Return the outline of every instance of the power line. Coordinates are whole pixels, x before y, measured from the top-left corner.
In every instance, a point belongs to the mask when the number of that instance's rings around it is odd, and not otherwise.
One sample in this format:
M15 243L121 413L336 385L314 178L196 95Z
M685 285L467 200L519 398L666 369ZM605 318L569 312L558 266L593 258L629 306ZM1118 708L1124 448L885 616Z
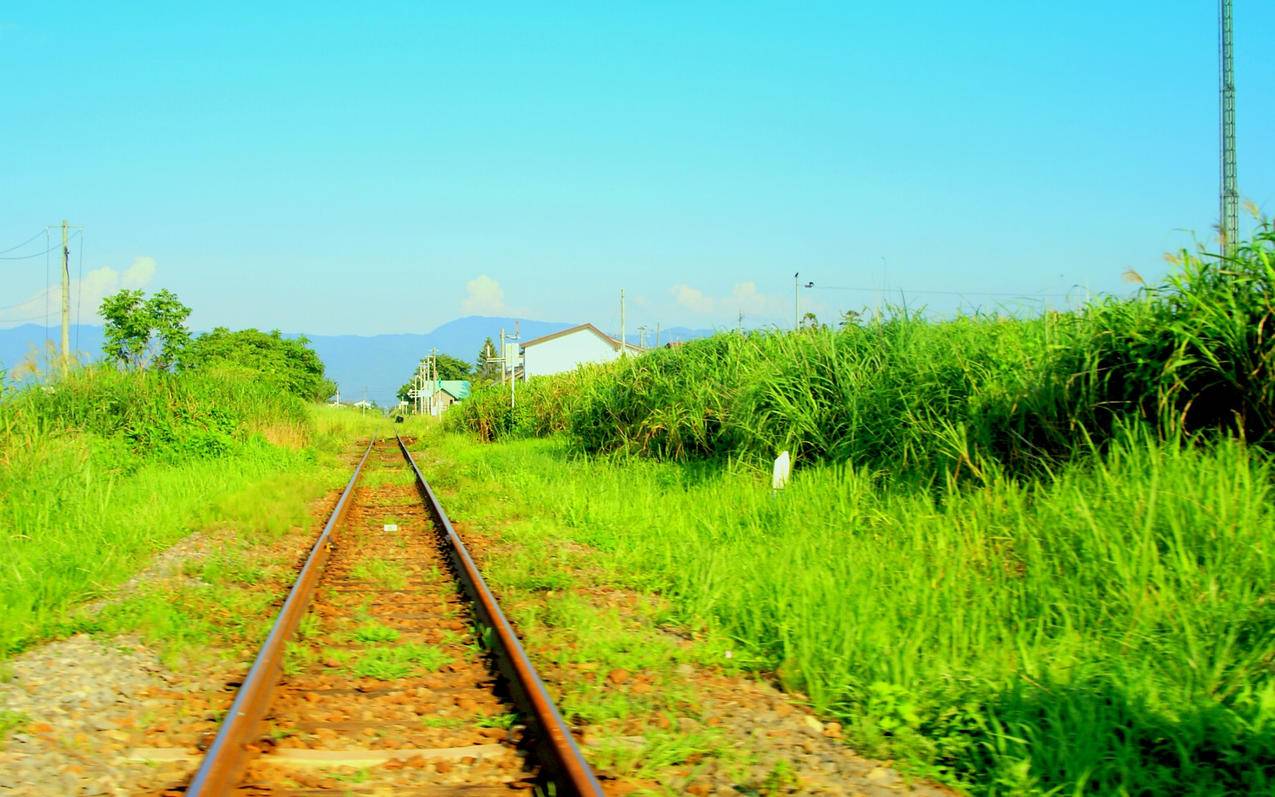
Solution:
M903 294L924 294L958 296L991 296L1011 298L1033 299L1056 298L1067 298L1067 294L994 292L982 291L915 290L909 290L897 288L875 288L844 286L831 286L808 284L806 288L816 290L830 290L864 292L889 294L897 292Z
M12 261L17 260L31 259L45 255L58 249L58 246L52 246L44 251L28 255L4 257L0 257L0 260ZM78 236L81 234L78 230L72 237ZM13 251L11 249L4 251ZM15 249L21 247L13 247Z
M0 318L0 324L8 324L20 322L37 321L43 319L47 320L47 316L38 315L34 316L17 318Z
M8 248L10 249L0 250L0 254L6 254L9 252L14 251L23 247L38 239L45 232L40 232L31 238L18 245Z
M39 297L37 296L22 302L21 302L6 306L0 306L0 312L7 310L10 310L26 306Z
M0 257L0 260L8 260L6 261L18 260L31 259L45 255L57 249L56 246L41 252L28 255L5 257Z
M75 345L77 352L79 349L83 288L84 283L83 276L83 262L84 236L81 234L78 249L78 282L77 291Z
M45 338L46 349L50 344L50 327L49 323L50 305L50 261L48 254L51 250L50 228L46 226L45 230L46 244L46 250L45 254L46 264L45 316L44 318Z

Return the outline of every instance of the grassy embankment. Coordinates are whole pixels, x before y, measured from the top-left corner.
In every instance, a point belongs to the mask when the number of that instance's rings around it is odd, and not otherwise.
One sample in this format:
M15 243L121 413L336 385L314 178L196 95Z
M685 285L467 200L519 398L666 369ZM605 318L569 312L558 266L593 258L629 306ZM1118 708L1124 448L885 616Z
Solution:
M756 663L845 723L854 745L898 756L982 793L1265 793L1275 788L1275 522L1271 456L1275 353L1275 237L1268 227L1230 263L1185 254L1171 281L1127 302L1105 301L1071 314L1028 320L969 318L940 323L900 317L838 332L730 335L527 386L513 414L497 390L478 394L450 419L484 438L561 435L481 450L457 442L458 475L511 485L537 501L520 503L522 516L554 523L519 523L509 532L550 547L569 539L605 552L617 582L669 595L684 620L731 633ZM772 496L761 469L781 449L792 450L802 466L787 491Z
M102 595L146 566L153 555L200 528L239 529L242 537L271 537L306 521L306 504L349 476L337 459L365 429L366 420L353 413L311 406L256 378L217 372L180 374L123 371L95 365L0 398L0 658L67 631L101 626L101 618L76 616L76 604ZM117 615L111 626L117 630L145 623L134 605L132 620ZM224 550L219 555L223 569L233 566ZM178 618L167 631L180 635Z

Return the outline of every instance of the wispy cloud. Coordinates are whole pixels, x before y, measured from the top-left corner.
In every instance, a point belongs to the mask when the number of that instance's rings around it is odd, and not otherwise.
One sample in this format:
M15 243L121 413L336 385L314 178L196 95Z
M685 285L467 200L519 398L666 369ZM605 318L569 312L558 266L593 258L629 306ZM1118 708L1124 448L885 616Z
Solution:
M506 309L503 290L498 281L487 275L481 275L466 282L466 296L461 305L461 311L467 314L488 315L498 314Z
M783 297L766 294L758 290L756 282L748 281L735 284L727 295L715 297L687 284L680 283L673 286L671 292L677 304L695 313L707 316L724 316L742 313L748 316L774 317L784 314L789 309L788 301Z
M75 278L71 281L69 293L73 312L79 307L81 321L91 323L99 320L97 312L103 299L121 289L141 289L149 285L156 271L156 261L150 257L136 257L130 266L122 271L106 266L91 270L80 280ZM12 326L44 317L47 306L53 319L59 318L61 303L61 285L40 291L26 299L0 310L0 326Z

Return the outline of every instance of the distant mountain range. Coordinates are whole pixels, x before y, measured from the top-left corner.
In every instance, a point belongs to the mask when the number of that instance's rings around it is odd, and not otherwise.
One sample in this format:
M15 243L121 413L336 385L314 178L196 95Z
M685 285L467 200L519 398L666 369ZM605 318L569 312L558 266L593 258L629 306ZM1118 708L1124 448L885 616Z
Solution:
M393 405L397 389L408 380L418 361L436 347L438 351L471 362L475 361L487 337L498 343L502 327L511 335L516 326L523 341L571 327L571 323L500 317L468 316L448 322L425 334L341 335L320 335L305 333L284 333L290 336L305 334L325 364L327 375L340 385L343 400L359 400L365 396L382 406ZM46 328L32 324L0 330L0 365L9 370L45 346ZM95 359L101 355L103 332L101 327L84 325L71 328L71 346L89 359ZM710 336L714 331L676 327L660 331L660 344ZM47 331L48 339L57 345L61 332L55 328ZM636 334L627 337L636 344Z

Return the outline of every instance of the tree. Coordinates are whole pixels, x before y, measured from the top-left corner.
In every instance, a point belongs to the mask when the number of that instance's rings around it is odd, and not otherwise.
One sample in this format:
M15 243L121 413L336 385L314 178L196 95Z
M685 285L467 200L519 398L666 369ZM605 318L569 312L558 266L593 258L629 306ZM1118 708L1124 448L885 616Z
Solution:
M336 384L325 377L324 365L305 337L284 338L277 329L267 333L254 329L231 331L223 326L197 337L190 345L182 363L183 370L204 370L229 367L246 369L278 385L280 389L306 400L323 401L336 391Z
M811 312L807 312L803 314L800 325L802 330L808 330L817 331L826 328L819 321L815 313Z
M468 380L472 375L470 364L463 360L446 354L437 354L435 359L439 380ZM398 391L397 396L400 401L410 401L410 391L415 388L415 377L419 370L419 364L417 369L413 371L407 382ZM420 363L426 363L430 357L421 358Z
M487 337L477 356L475 374L475 381L483 383L495 381L500 378L500 363L491 361L491 359L500 356L491 338Z
M840 329L844 330L858 325L862 322L863 314L861 311L851 310L846 310L843 314L842 318L839 324Z
M107 356L118 361L128 367L167 370L177 365L191 337L185 322L192 310L181 303L176 295L164 289L145 299L143 291L124 289L102 300L99 311L105 322L105 340L103 349Z

